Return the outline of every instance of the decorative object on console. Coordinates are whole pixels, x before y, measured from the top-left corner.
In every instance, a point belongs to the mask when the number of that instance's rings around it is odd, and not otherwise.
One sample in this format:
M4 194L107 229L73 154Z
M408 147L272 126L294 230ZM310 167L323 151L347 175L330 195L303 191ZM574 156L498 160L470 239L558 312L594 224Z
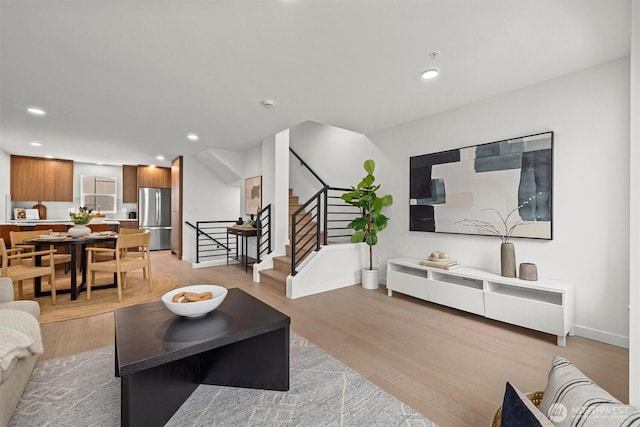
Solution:
M503 242L500 248L501 270L501 275L505 277L516 277L516 270L515 249L514 244L509 242Z
M479 226L471 229L460 226L466 218L475 218L487 224L500 227L492 216L484 212L487 207L496 207L501 212L507 212L515 208L523 222L531 223L530 227L512 229L513 236L552 240L552 209L553 131L441 152L410 157L410 230L463 234L495 234Z
M369 247L369 268L362 269L362 286L366 289L378 289L378 270L373 268L373 262L372 247L378 243L377 233L386 228L388 219L385 215L381 213L383 207L392 206L393 200L392 195L386 195L379 198L376 193L379 189L381 185L374 185L375 179L373 173L375 170L375 163L373 159L364 160L363 166L367 174L356 187L351 187L352 190L341 195L342 200L351 205L356 206L362 209L362 215L353 219L347 226L356 231L351 237L351 243L365 242Z
M538 281L537 269L536 265L532 263L521 263L519 269L519 278L523 280L534 281Z
M494 211L501 220L501 225L497 226L488 221L465 218L459 222L466 226L473 226L487 234L499 237L501 241L501 275L507 277L516 277L515 247L510 241L514 232L519 226L531 224L533 222L520 219L510 222L511 216L522 208L536 199L537 195L533 195L526 200L519 206L510 211L505 217L497 209L482 209Z
M449 259L441 260L426 259L420 261L420 265L431 267L439 268L445 270L452 270L458 268L459 266L458 262Z

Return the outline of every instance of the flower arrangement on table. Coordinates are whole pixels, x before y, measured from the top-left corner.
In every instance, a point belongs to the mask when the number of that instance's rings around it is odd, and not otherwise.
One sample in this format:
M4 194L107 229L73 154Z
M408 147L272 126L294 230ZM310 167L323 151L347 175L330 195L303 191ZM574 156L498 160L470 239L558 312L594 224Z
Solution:
M78 212L70 212L69 215L74 225L86 225L95 217L88 208L84 207L80 207Z

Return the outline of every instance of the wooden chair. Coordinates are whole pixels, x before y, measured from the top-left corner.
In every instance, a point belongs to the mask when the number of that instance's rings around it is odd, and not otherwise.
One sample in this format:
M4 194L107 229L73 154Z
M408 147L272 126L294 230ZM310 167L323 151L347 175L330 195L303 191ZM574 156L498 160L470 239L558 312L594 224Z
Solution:
M91 223L87 225L91 230L92 233L105 232L111 231L111 227L107 224L101 223ZM97 261L107 261L112 260L115 258L109 253L96 253L94 259ZM102 243L95 246L102 247L113 247L110 243L106 244Z
M51 232L60 233L67 233L69 227L65 224L37 224L34 226L34 230L41 231L51 230ZM58 245L57 248L58 254L70 254L72 249L71 245ZM70 269L70 264L65 264L65 275ZM44 232L39 234L45 234Z
M22 281L39 277L49 276L49 281L51 289L52 304L56 304L55 265L53 259L54 253L53 249L25 253L22 248L17 248L7 249L5 243L4 239L0 238L0 255L2 259L2 265L0 271L0 277L8 277L18 284L18 295L19 299L23 299L24 295ZM34 256L41 256L48 261L49 266L35 266L30 262L22 262L26 259L32 260Z
M41 235L47 235L52 233L52 229L48 229L46 230L20 231L19 232L11 231L10 236L11 246L12 248L21 247L25 249L24 253L28 254L36 248L32 245L26 245L23 243L27 240L34 239ZM71 260L71 253L58 253L51 244L49 249L54 251L53 262L54 260L54 265L65 264L70 264ZM42 265L47 266L49 261L48 259L42 257ZM28 261L25 256L23 263L31 262L35 267L35 259ZM65 267L65 272L68 271Z
M149 291L153 290L152 289L151 269L149 244L150 240L150 232L130 234L123 234L118 236L115 249L98 247L87 247L87 300L90 300L91 292L91 287L95 280L95 275L96 271L115 273L117 281L118 301L122 302L122 289L126 289L126 273L129 271L142 269L144 278L149 281ZM111 260L99 262L95 261L95 254L111 252L115 258ZM133 249L139 250L143 255L139 257L127 256L127 252Z
M13 231L17 232L21 231L21 230L20 226L13 224L3 224L1 225L0 226L0 238L4 239L6 244L10 244L10 232Z
M87 225L91 230L91 232L95 232L93 233L100 232L111 231L109 224L99 223L91 223Z
M120 227L119 234L129 234L150 233L148 232L150 231L137 228L133 229L121 228ZM132 250L127 250L126 255L130 256L139 257L143 256L143 253L136 249L130 249Z

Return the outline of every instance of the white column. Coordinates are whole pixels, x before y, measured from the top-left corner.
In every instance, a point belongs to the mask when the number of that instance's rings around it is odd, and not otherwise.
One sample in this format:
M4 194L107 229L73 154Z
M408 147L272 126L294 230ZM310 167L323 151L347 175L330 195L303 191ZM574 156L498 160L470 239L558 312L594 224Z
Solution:
M629 403L635 406L640 406L640 254L640 0L633 0L632 5L631 63L630 78L631 99L630 112L630 225L630 303L629 376Z

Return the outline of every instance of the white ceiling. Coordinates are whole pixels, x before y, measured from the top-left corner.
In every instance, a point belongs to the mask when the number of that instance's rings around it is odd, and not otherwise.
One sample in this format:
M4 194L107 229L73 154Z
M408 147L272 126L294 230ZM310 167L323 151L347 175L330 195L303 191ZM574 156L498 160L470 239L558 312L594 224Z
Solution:
M84 162L101 162L111 164L168 164L176 155L194 155L208 148L244 150L268 136L309 119L366 134L628 55L630 51L630 0L509 0L384 1L362 0L163 1L67 0L14 1L0 0L0 148L10 153L37 156L49 155ZM426 82L419 77L422 71L434 65L442 71L440 77ZM24 109L32 105L43 107L49 114L40 118L29 116ZM276 107L267 111L259 102L264 98L275 99ZM201 138L196 144L185 139L188 132L197 132ZM39 149L28 145L33 139L43 143ZM428 54L433 50L441 52L434 61ZM164 163L154 159L159 153L167 157Z

